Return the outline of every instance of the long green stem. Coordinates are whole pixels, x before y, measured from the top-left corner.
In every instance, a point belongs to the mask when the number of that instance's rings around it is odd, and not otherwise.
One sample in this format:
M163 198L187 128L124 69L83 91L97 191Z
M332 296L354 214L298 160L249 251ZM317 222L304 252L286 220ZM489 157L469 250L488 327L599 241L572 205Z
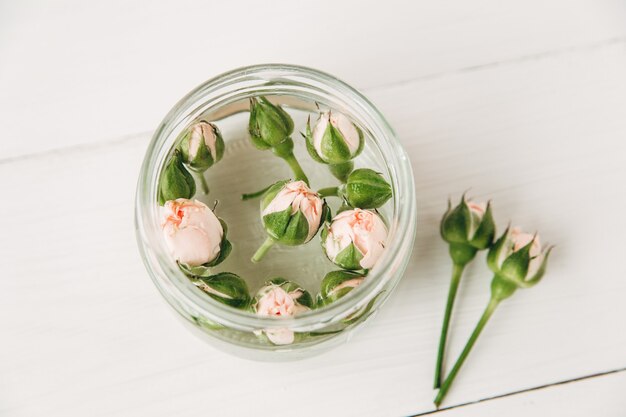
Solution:
M205 195L209 194L209 187L203 172L198 172L197 175L199 177L201 185L203 192Z
M254 264L258 262L264 257L268 250L272 247L275 242L271 237L267 237L266 239L261 246L260 246L251 259Z
M281 156L288 164L292 170L295 176L295 180L301 180L308 184L310 183L306 175L302 169L299 163L293 154L293 152L285 156Z
M338 187L326 187L328 188L323 188L318 190L317 193L318 193L320 197L337 196L338 196Z
M241 197L242 200L247 200L259 197L263 195L266 191L274 185L275 184L270 184L269 186L264 188L261 190L252 193L242 194Z
M435 389L441 386L441 379L443 361L449 326L452 311L457 291L465 266L455 263L453 266L452 275L449 288L448 295L440 337L436 364L434 384Z
M460 369L470 352L483 329L491 316L499 304L499 300L492 297L489 302L479 321L450 373L443 383L434 401L437 408L441 404Z

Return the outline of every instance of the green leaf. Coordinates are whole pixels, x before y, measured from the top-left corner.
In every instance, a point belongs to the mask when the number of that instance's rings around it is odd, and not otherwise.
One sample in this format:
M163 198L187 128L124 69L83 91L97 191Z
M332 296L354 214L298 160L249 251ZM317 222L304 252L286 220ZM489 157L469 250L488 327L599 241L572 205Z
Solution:
M530 261L530 249L533 243L532 241L517 251L510 254L504 261L501 266L499 275L500 275L515 282L519 282L524 280L527 274Z
M217 274L206 277L200 278L196 284L198 287L214 299L230 306L238 308L247 308L251 300L246 282L236 274L228 272L222 272Z
M322 138L321 145L321 157L329 163L336 164L346 162L352 159L348 146L341 132L329 122Z
M486 209L485 213L479 226L470 242L472 246L480 250L488 248L492 245L495 236L496 230L495 223L492 214L491 203L489 202Z
M500 265L498 265L498 260L500 257L501 251L508 249L504 246L506 245L509 232L509 226L507 228L500 238L496 241L490 249L487 256L487 263L490 269L496 274L500 272Z
M290 204L285 210L278 212L270 213L264 216L263 217L263 221L264 227L269 236L278 241L280 241L286 232L288 226L291 219L291 213L292 209Z
M309 225L307 219L299 209L295 214L291 216L283 235L278 241L283 244L291 246L294 246L302 244L306 242L309 231Z
M305 133L300 134L305 138L306 148L311 158L317 162L325 164L327 163L318 155L317 151L314 146L313 141L310 123L310 115L307 121L306 129Z
M335 264L345 269L352 270L357 270L362 269L360 262L364 255L357 249L353 243L351 243L337 255L334 261Z
M161 176L160 183L160 199L163 203L180 198L190 199L194 196L196 191L194 179L188 171L184 168L181 155L179 150L175 150L164 170Z

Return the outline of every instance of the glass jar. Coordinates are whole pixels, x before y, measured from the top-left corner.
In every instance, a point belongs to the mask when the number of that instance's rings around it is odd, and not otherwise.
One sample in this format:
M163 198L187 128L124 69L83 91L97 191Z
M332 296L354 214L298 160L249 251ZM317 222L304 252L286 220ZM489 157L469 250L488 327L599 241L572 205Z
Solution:
M271 360L295 359L318 353L347 340L352 332L374 314L389 296L404 272L412 251L416 227L416 207L414 181L409 160L391 127L371 102L353 88L330 75L308 68L290 65L269 64L240 68L209 80L185 96L167 115L157 129L147 150L139 178L136 199L136 224L138 245L149 275L165 299L199 335L227 352L254 359ZM233 308L214 300L198 289L180 270L169 254L162 237L160 212L157 197L159 175L176 141L187 126L201 118L212 121L234 114L247 112L249 98L261 95L277 97L282 105L311 112L317 105L337 110L348 116L366 135L369 145L390 181L393 192L386 215L389 231L385 251L362 284L336 302L291 318L261 317L251 312ZM288 345L275 345L258 336L261 332L288 329L296 333L295 341ZM229 145L229 136L224 134L227 150Z

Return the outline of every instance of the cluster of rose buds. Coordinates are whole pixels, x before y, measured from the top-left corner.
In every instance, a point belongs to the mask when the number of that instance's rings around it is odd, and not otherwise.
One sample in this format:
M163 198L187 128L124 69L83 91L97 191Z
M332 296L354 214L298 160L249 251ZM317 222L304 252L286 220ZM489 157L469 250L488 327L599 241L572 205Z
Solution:
M225 143L218 126L206 121L196 122L182 133L177 146L164 167L159 184L158 199L163 208L162 230L166 245L172 257L194 285L214 300L232 307L251 311L260 316L277 317L292 317L315 308L321 308L342 298L360 285L384 252L388 231L385 221L376 209L382 207L392 196L392 187L379 172L366 168L354 169L354 160L364 148L364 133L347 116L335 111L321 112L314 126L308 121L303 135L308 152L315 161L326 165L341 184L314 191L293 152L294 121L282 107L262 96L251 99L248 129L252 145L261 150L269 150L287 162L296 178L276 182L261 192L243 196L248 199L260 196L260 216L267 238L251 259L258 263L273 245L297 246L307 244L321 231L321 246L329 261L342 269L327 273L322 281L320 291L315 299L300 285L282 278L270 279L252 298L245 280L231 272L216 272L212 269L225 260L233 247L228 240L226 223L217 217L213 209L194 199L196 192L195 175L199 180L206 195L210 190L203 175L224 156ZM275 345L292 344L298 335L288 328L259 329L258 336ZM347 326L370 311L376 298L347 315L343 322ZM334 217L324 198L339 197L343 204ZM217 323L198 323L204 327L221 328Z
M495 232L495 224L492 216L490 204L470 202L463 196L458 206L452 208L450 202L441 222L441 236L449 245L449 252L453 262L453 270L440 339L435 374L435 387L440 389L434 401L437 407L441 404L455 378L487 322L501 301L512 296L518 288L530 288L540 281L545 272L548 258L552 247L542 248L539 236L522 232L520 228L508 228L494 244ZM478 251L488 249L487 264L494 274L491 284L491 298L475 329L448 376L442 381L442 369L444 352L452 309L459 283L465 267L475 256Z

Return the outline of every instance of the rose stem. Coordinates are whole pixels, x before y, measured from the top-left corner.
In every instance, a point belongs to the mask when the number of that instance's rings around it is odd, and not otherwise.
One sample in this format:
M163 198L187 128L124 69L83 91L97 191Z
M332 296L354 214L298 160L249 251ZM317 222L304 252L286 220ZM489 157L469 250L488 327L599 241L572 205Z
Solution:
M264 257L268 250L272 247L275 242L271 237L267 237L266 239L261 246L260 246L251 259L254 264L258 262Z
M203 192L205 195L209 194L209 187L204 175L204 173L198 173L197 177L198 176L199 177L201 185Z
M243 194L241 195L241 199L245 201L246 200L253 199L261 196L270 188L275 184L272 184L267 187L266 187L261 190L251 193Z
M308 186L309 182L307 177L293 153L289 153L289 154L282 157L288 164L292 170L295 176L295 179L304 181Z
M326 187L328 188L323 188L317 191L321 198L322 197L334 196L338 196L338 187Z
M496 298L492 297L489 302L479 321L450 373L443 383L434 401L437 409L445 397L456 376L479 336L486 324L500 302Z
M449 327L450 320L453 307L457 291L464 268L464 266L456 263L453 266L452 274L444 317L439 344L436 364L434 386L435 389L441 387L441 376L444 353Z

